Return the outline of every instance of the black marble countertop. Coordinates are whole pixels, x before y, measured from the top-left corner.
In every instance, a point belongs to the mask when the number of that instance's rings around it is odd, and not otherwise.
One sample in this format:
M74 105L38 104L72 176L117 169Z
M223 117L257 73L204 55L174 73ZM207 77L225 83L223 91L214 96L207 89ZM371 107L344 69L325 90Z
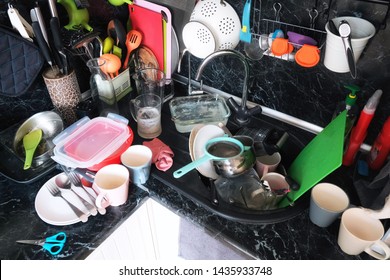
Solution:
M19 184L0 176L0 241L2 245L0 249L0 259L4 260L29 259L84 259L124 222L146 199L153 199L177 214L193 223L205 228L216 236L223 237L236 245L242 250L261 259L313 260L330 259L369 259L368 255L348 256L341 251L337 244L338 222L325 229L316 226L310 222L307 210L287 221L274 224L261 225L245 224L229 220L215 214L160 182L154 173L146 184L150 191L150 194L132 185L128 202L124 205L117 207L109 207L105 215L90 216L87 223L78 223L66 226L53 226L42 221L38 216L34 207L35 196L40 187L58 171L53 171L53 173L29 185ZM63 251L58 256L52 256L37 246L22 245L14 242L20 239L37 239L54 234L60 231L67 232L68 239Z
M42 184L61 171L55 170L28 184L18 183L0 175L0 243L0 259L84 259L124 222L147 199L153 199L191 222L201 226L218 236L223 237L243 250L260 259L302 259L306 260L327 259L371 259L368 255L364 253L358 256L349 256L343 253L337 244L338 222L325 229L316 226L310 222L307 209L299 213L292 218L282 222L265 224L252 224L244 223L223 217L197 201L163 183L168 173L159 171L153 166L151 176L145 186L151 191L148 193L132 185L128 201L125 205L117 207L109 207L105 215L90 216L88 222L64 226L55 226L47 224L39 218L34 206L35 197ZM64 250L58 255L54 257L36 246L19 245L15 241L21 239L37 239L54 234L60 231L65 231L68 236L67 244ZM175 142L187 141L188 134L173 135L169 127L173 127L165 110L162 134L159 138L170 145L175 153L175 163L169 172L172 172L182 165L188 155L180 154L180 144L174 146ZM136 137L133 143L142 143L143 140ZM131 121L130 126L135 129L135 123Z

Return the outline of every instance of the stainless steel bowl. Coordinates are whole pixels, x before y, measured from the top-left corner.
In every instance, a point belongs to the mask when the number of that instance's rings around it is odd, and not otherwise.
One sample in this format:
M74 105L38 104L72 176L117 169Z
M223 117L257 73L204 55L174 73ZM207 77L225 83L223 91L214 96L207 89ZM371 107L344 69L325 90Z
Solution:
M32 164L32 168L38 166L46 162L51 157L54 146L52 139L60 133L64 129L63 121L60 116L56 113L52 111L46 111L35 114L29 118L20 126L15 134L13 144L13 149L17 156L24 160L25 154L23 143L23 138L26 134L35 129L41 129L43 133L42 135L42 139L35 152L34 157Z

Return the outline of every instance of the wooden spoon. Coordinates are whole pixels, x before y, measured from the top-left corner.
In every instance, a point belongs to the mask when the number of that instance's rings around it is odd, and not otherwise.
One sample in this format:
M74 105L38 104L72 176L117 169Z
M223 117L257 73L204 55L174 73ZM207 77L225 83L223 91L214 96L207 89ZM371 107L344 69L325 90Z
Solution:
M142 39L142 35L139 31L135 30L131 30L127 33L126 40L127 54L124 62L122 68L125 69L128 67L128 63L130 55L132 51L140 46Z

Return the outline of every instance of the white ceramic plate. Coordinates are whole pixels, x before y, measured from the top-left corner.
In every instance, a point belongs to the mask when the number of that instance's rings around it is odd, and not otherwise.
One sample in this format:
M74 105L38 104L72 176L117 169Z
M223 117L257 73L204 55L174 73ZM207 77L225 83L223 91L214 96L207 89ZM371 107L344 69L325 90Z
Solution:
M172 33L171 38L172 44L171 48L172 54L171 53L172 64L171 68L172 74L176 71L178 66L180 53L179 52L179 43L178 38L175 31L173 27L172 28Z
M45 183L38 192L35 199L35 208L38 215L43 221L47 223L52 225L63 226L73 224L81 221L72 210L68 204L60 197L55 197L51 195L47 188L47 184L50 182L54 182L57 175L56 175ZM71 202L81 210L86 213L88 212L86 208L74 193L69 190L62 190L63 196L67 198ZM91 202L91 201L81 188L73 187L73 188L77 193L88 201Z
M204 125L205 124L199 124L195 126L194 126L191 131L190 133L189 140L189 150L190 156L192 161L194 161L194 151L193 146L194 148L194 142L196 135L199 131Z
M193 146L194 160L196 160L204 156L204 148L207 141L214 138L222 136L225 134L222 128L216 125L206 125L201 127L195 137ZM215 171L214 167L211 160L198 166L197 169L200 173L206 177L213 179L217 179L218 175Z

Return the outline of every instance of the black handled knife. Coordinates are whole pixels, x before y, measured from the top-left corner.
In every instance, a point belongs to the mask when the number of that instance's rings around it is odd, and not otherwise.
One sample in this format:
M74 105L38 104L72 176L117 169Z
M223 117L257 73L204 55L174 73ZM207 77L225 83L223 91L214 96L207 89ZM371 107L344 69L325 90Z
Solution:
M40 25L38 19L35 8L30 10L30 15L32 22L31 26L32 26L33 31L36 38L37 43L45 59L50 66L53 67L53 62L52 60L49 46L44 36Z
M49 22L53 40L54 47L57 52L58 52L61 62L60 71L65 75L67 75L69 71L67 55L66 55L64 46L61 35L61 30L57 12L54 1L49 0L49 4L51 15L52 16Z

